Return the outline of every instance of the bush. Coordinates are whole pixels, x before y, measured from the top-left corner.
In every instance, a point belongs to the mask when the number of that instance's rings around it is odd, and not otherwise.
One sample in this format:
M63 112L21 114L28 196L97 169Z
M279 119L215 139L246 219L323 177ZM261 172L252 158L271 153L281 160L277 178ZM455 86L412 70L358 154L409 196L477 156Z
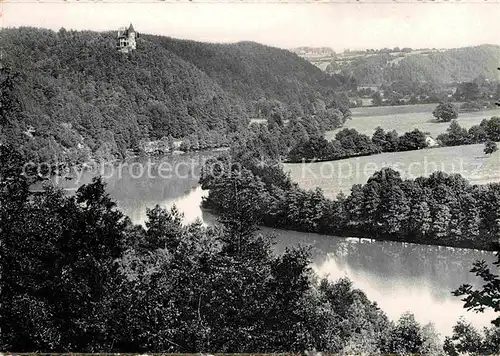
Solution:
M497 151L498 149L497 145L494 141L488 140L485 144L484 153L487 154L491 154Z

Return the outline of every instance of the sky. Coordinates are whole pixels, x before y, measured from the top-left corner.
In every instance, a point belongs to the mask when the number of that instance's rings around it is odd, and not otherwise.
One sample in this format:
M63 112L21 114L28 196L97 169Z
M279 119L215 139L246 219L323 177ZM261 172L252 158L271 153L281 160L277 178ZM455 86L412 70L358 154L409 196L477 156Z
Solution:
M212 3L181 0L176 2L160 1L142 2L138 0L126 3L86 1L24 2L20 0L2 1L1 27L35 26L57 30L62 27L66 29L108 31L133 23L137 32L165 35L173 37L210 42L233 42L248 40L283 48L291 48L301 46L327 46L335 50L395 47L428 48L453 48L487 43L500 45L500 6L499 2L472 2L456 1L445 3L413 2L357 3L279 3L219 2Z

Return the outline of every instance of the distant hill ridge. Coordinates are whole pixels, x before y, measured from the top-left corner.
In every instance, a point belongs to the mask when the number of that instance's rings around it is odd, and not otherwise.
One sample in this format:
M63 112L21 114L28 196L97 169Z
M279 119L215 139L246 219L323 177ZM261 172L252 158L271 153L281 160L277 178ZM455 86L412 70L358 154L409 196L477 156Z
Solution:
M500 46L487 44L477 46L443 50L413 50L406 48L400 52L386 53L361 52L357 51L355 55L348 58L338 57L332 60L325 70L330 73L341 73L353 75L360 84L388 84L395 81L418 82L453 83L471 81L478 77L482 76L491 81L499 81L497 68L500 64Z
M20 74L13 92L22 104L22 115L10 118L11 125L0 134L0 142L14 142L31 158L38 161L46 161L56 156L71 160L84 160L79 156L92 154L98 157L123 157L127 149L135 147L141 140L156 139L166 136L181 137L194 133L213 132L226 136L246 126L248 118L255 115L257 100L279 101L284 106L300 104L305 113L314 111L317 100L331 103L336 97L336 92L346 85L342 76L326 74L302 58L289 51L249 42L230 44L211 44L143 34L137 40L137 49L126 54L116 51L116 32L70 31L63 29L57 32L32 27L0 30L4 56L3 65Z
M330 56L334 56L336 53L332 48L328 47L315 47L304 46L300 47L296 47L289 50L300 55L319 55Z

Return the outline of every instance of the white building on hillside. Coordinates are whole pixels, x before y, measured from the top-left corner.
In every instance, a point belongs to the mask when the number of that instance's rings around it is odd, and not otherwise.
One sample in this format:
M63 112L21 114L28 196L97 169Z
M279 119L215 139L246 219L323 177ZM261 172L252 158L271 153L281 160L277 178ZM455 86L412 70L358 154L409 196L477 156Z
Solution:
M120 52L124 53L128 53L132 50L136 50L136 40L137 34L132 24L127 28L121 28L118 30L117 41L117 48Z

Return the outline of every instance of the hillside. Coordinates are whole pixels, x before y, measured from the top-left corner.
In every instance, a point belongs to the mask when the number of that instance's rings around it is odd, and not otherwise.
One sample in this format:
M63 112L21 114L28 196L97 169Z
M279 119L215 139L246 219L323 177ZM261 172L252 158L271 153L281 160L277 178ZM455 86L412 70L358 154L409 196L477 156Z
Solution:
M273 100L278 100L285 104L299 103L305 108L310 102L312 97L319 94L327 100L334 94L334 90L349 85L341 75L326 75L323 71L312 65L306 60L287 50L267 46L252 42L240 42L232 44L212 44L155 36L147 36L146 38L151 40L201 69L227 91L234 94L248 102L255 101L263 97Z
M136 148L141 140L156 139L166 136L180 138L193 133L202 135L208 132L224 137L247 126L249 116L253 116L257 100L279 100L286 111L287 105L299 100L305 113L314 111L317 99L337 107L334 91L342 86L340 77L331 77L292 53L254 43L241 43L230 45L209 44L145 35L138 39L137 50L127 54L116 52L116 33L81 32L61 30L57 32L33 28L3 29L0 33L4 56L3 66L9 68L11 74L2 73L2 96L11 95L10 101L20 101L21 112L11 116L0 134L0 142L13 142L22 149L27 157L36 161L85 161L90 157L107 159L123 157L127 149ZM13 90L6 89L7 78L18 75Z
M385 51L369 51L345 54L332 60L325 70L330 73L341 73L354 75L358 83L368 85L388 84L395 81L416 82L454 83L471 81L480 76L492 81L498 81L497 67L500 62L500 46L494 45L480 45L480 46L443 50L400 50L396 52L391 50Z

